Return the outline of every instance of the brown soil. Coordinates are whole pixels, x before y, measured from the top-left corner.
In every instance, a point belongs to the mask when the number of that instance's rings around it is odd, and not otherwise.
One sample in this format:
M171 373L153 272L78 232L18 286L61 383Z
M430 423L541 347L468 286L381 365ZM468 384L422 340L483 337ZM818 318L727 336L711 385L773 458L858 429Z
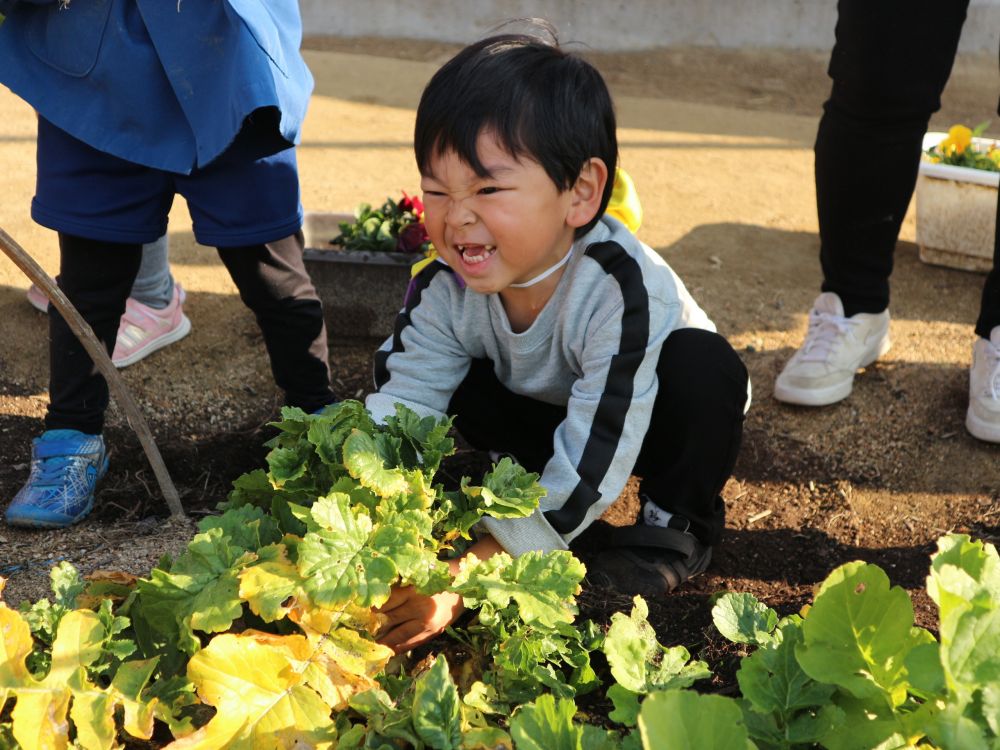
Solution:
M913 244L913 217L905 223L893 280L893 351L859 376L851 399L826 409L798 409L779 404L769 396L773 378L803 336L807 311L819 285L811 145L826 90L825 54L689 49L591 56L611 82L619 109L623 163L635 179L647 210L641 236L668 259L747 362L756 390L735 475L725 488L729 525L708 572L675 594L650 602L651 617L664 643L683 643L719 670L714 688L730 691L737 650L725 645L710 627L708 598L719 590L750 591L785 615L809 602L813 589L836 565L856 558L876 562L916 599L918 624L933 628L937 616L923 590L929 555L938 536L954 530L995 542L1000 514L1000 447L976 442L963 429L969 359L982 276L923 265ZM187 311L195 327L189 338L123 372L144 410L192 519L211 512L237 475L262 464L267 426L279 403L256 328L213 252L195 245L186 213L178 205L171 218L174 273L188 291ZM299 154L305 206L317 210L342 210L418 185L409 147L413 110L423 83L454 46L397 41L321 39L307 43L318 85ZM118 409L112 409L106 436L115 453L92 517L69 531L35 533L0 527L0 575L8 578L5 599L12 604L46 595L47 570L56 560L70 560L85 572L101 567L143 574L162 554L181 550L191 534L190 524L169 521L144 455ZM38 433L46 399L46 321L23 301L27 282L9 262L0 262L0 487L0 508L11 498L25 477L32 436ZM32 113L9 93L0 91L0 163L6 164L0 224L51 271L58 264L55 238L27 218L34 178ZM962 58L933 127L991 119L997 95L995 58ZM342 397L362 396L370 387L372 341L332 341L331 362ZM584 614L602 621L631 602L615 592L588 589L582 597ZM635 511L634 492L627 490L612 519L625 523ZM462 471L476 457L458 456L449 470Z

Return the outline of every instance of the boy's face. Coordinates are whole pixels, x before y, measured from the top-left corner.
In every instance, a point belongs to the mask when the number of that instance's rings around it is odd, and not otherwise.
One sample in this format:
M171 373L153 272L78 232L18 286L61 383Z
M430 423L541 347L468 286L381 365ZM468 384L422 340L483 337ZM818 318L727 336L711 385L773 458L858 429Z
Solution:
M425 211L425 224L431 240L443 259L459 274L470 288L485 294L501 292L511 284L528 281L561 260L569 250L574 238L574 228L568 221L573 203L573 192L559 190L540 164L526 157L515 158L497 143L490 133L481 133L477 142L477 155L491 176L481 177L452 150L429 160L429 173L424 175L421 182Z

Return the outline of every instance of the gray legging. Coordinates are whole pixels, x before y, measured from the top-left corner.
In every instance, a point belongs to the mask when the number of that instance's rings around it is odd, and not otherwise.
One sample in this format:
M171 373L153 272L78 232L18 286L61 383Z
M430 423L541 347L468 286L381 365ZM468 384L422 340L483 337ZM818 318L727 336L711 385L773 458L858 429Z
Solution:
M155 309L164 309L171 303L174 292L174 280L170 271L168 255L169 251L168 238L166 234L157 240L143 246L141 263L129 296L141 303Z

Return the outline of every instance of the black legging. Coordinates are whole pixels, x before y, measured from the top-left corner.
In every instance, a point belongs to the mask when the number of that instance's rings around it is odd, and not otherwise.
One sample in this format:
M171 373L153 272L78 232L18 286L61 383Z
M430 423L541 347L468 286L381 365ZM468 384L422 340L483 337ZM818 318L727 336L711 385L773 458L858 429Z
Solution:
M834 83L819 126L815 148L815 170L824 290L839 294L847 315L882 312L889 305L889 282L897 236L915 186L923 137L932 113L940 109L940 97L950 74L969 0L839 0L835 44L828 69ZM986 338L994 326L1000 325L1000 239L995 245L993 272L987 277L976 332Z
M302 256L302 233L278 241L249 247L217 249L240 293L241 299L255 314L269 354L275 382L285 391L286 403L313 412L334 400L330 385L326 331L320 301L304 267ZM120 319L141 261L141 245L110 243L85 239L60 233L61 266L58 284L110 353L113 349ZM101 433L108 401L107 383L54 306L50 308L50 402L45 421L46 429L73 429L92 434Z
M719 493L732 472L742 436L748 377L746 368L728 342L718 334L696 329L681 329L672 333L663 345L656 373L661 386L655 399L651 421L633 473L641 478L640 492L665 510L685 517L691 524L691 530L705 545L717 544L724 525L724 504ZM479 449L509 452L526 468L540 473L554 452L553 437L556 428L565 418L567 409L511 392L496 379L490 360L475 360L467 376L453 396L447 413L455 415L455 427L470 444Z

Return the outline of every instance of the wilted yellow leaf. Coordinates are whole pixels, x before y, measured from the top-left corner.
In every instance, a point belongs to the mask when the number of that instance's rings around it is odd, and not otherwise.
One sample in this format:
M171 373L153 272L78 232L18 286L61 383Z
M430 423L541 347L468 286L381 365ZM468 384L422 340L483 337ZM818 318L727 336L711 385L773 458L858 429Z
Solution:
M126 730L137 737L148 738L152 735L152 704L142 704L137 697L145 678L135 682L135 695L126 695L114 685L105 691L89 681L86 669L98 659L107 634L96 613L88 610L74 610L65 614L60 622L52 649L52 666L44 679L37 680L27 670L25 660L33 648L29 625L19 614L0 602L0 708L9 696L17 698L12 714L14 736L23 750L62 750L69 746L70 720L75 727L76 746L92 750L110 750L117 747L114 709L119 702L126 708ZM156 662L144 662L148 667L146 678ZM130 671L126 665L119 670Z
M305 636L279 636L248 631L240 635L226 634L218 636L188 661L188 675L203 702L216 708L218 712L209 723L197 731L168 745L169 750L217 750L221 748L256 750L282 750L300 747L328 748L333 746L335 730L330 717L331 708L306 681L305 672L317 651Z
M333 609L318 606L303 587L304 579L296 565L289 560L284 545L273 545L260 552L261 561L242 570L239 575L240 582L239 597L248 603L250 610L269 623L286 617L301 627L310 638L324 636L340 626L374 634L380 625L380 617L373 609L349 604Z
M32 650L32 640L29 626L19 613L0 602L0 711L14 687L22 684L29 676L25 664L25 660ZM5 579L0 578L0 593Z
M74 700L73 718L82 744L93 750L104 750L113 746L113 701L106 700L109 696L87 680L86 667L98 658L105 631L96 613L83 610L72 610L61 619L52 649L52 666L48 675L40 682L31 677L21 663L23 678L18 685L10 685L17 699L12 715L14 736L25 750L61 750L68 746L69 732L68 712L71 696Z
M83 577L87 584L85 591L77 596L76 607L95 610L99 608L102 600L109 599L114 602L123 602L135 587L138 580L137 576L122 571L96 570Z
M267 622L272 622L287 616L290 608L286 603L301 593L301 577L295 565L289 561L284 545L273 545L260 552L260 562L245 568L239 574L239 597L248 603L251 610Z
M393 655L392 649L365 638L355 631L341 628L319 641L318 648L305 671L306 680L334 710L343 710L352 694L379 687L374 679Z

